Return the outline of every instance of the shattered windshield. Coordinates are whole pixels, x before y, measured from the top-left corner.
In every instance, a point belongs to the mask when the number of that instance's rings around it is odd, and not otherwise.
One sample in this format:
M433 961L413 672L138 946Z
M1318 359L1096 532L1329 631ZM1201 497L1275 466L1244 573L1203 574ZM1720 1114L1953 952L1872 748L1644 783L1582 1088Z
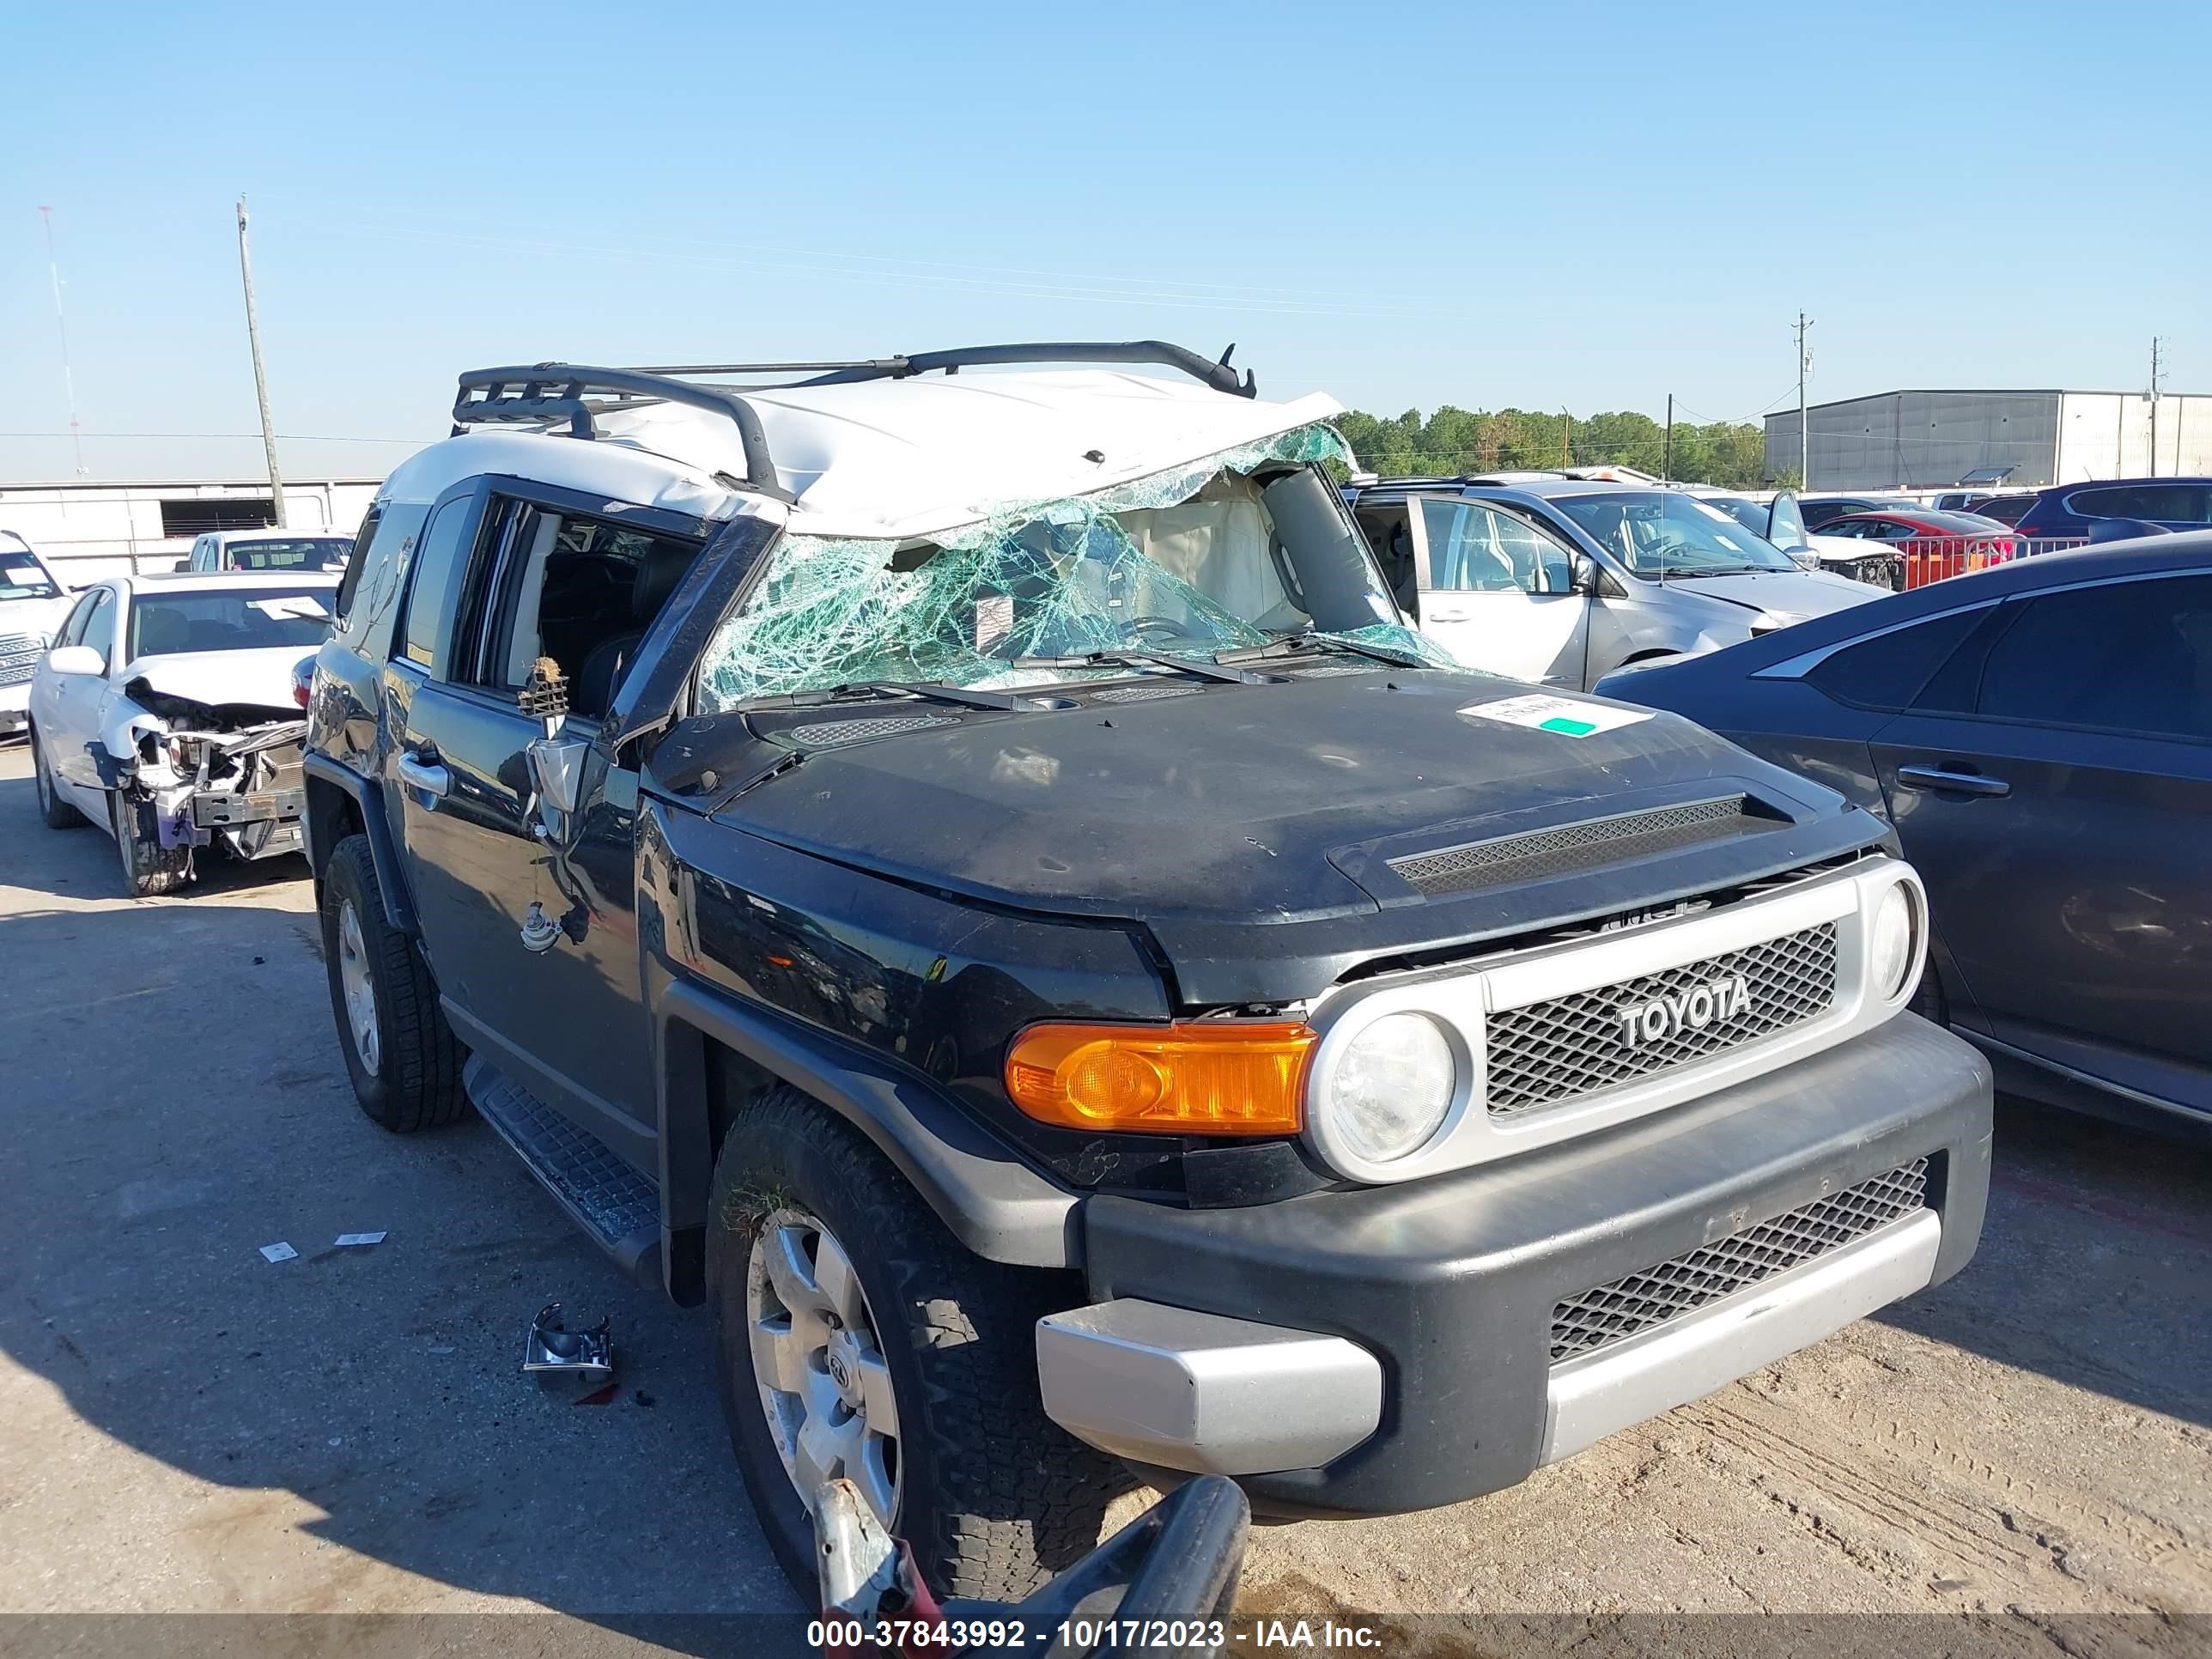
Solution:
M785 536L751 596L718 632L702 659L701 704L713 713L751 698L879 681L994 690L1140 672L1128 664L1079 667L1063 661L1097 653L1153 653L1199 660L1297 635L1324 643L1335 635L1431 663L1451 660L1403 625L1364 543L1317 463L1347 454L1336 433L1318 423L1092 495L1022 506L928 540L901 542Z

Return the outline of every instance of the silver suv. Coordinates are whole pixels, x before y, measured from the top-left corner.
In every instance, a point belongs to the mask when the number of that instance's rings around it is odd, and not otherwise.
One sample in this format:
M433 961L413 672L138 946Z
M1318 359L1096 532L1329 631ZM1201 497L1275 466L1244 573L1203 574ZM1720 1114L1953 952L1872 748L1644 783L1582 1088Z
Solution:
M1529 682L1583 690L1622 665L1706 652L1879 597L1882 588L1810 570L1716 507L1678 489L1565 479L1501 485L1384 479L1346 492L1356 515L1382 560L1401 607L1416 617L1420 630L1468 666Z

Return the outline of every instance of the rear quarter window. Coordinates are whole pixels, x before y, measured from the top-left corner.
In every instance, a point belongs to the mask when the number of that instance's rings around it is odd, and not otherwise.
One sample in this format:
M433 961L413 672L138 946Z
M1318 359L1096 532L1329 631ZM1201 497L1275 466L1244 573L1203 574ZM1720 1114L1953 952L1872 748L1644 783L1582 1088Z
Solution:
M339 639L347 647L379 662L388 654L395 605L409 560L428 511L428 504L388 503L366 520L337 599L342 618Z
M1807 675L1808 681L1835 701L1857 707L1895 711L1911 706L1936 673L1992 609L1985 607L1929 618L1869 639L1836 652Z

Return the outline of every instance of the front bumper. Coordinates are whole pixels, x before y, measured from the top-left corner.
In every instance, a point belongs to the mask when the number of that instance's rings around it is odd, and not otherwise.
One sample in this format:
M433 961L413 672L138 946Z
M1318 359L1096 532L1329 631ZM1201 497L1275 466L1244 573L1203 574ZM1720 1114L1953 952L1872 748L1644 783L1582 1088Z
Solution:
M1245 1209L1182 1210L1108 1194L1084 1205L1086 1276L1097 1306L1044 1322L1038 1334L1045 1408L1073 1431L1142 1467L1232 1472L1263 1514L1395 1513L1496 1491L1618 1429L1714 1389L1964 1266L1980 1234L1990 1164L1990 1071L1975 1049L1912 1016L1903 1015L1837 1048L1661 1113L1510 1159L1393 1187L1333 1191ZM1735 1293L1585 1354L1553 1361L1556 1307L1823 1201L1926 1158L1924 1205ZM1283 1446L1304 1449L1312 1462L1283 1468ZM1177 1313L1217 1316L1209 1326L1176 1325ZM1364 1387L1363 1359L1380 1369L1379 1391Z
M16 684L0 685L0 732L14 732L27 726L28 722L29 682L27 678Z

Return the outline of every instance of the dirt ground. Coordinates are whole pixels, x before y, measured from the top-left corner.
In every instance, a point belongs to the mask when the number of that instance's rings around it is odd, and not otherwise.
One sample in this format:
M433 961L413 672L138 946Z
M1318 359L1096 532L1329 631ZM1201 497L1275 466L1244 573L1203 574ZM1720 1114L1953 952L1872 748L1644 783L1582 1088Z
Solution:
M627 1282L578 1237L480 1122L401 1142L374 1128L353 1106L334 1037L302 864L228 866L181 900L122 899L112 845L99 830L46 830L20 744L0 751L0 1613L538 1613L528 1651L605 1651L609 1640L696 1646L652 1622L659 1616L788 1612L793 1605L750 1519L713 1391L703 1322ZM1504 1493L1428 1515L1260 1530L1245 1572L1245 1609L1272 1615L2007 1612L2064 1649L2066 1614L2139 1613L2150 1638L2212 1608L2212 1157L2091 1121L2009 1105L2000 1110L1997 1179L1981 1255L1960 1278L1703 1402L1612 1440ZM524 1325L551 1299L590 1319L611 1314L623 1369L618 1398L586 1407L517 1373ZM337 1251L338 1233L374 1229L383 1244ZM271 1265L259 1248L282 1241L299 1255Z

